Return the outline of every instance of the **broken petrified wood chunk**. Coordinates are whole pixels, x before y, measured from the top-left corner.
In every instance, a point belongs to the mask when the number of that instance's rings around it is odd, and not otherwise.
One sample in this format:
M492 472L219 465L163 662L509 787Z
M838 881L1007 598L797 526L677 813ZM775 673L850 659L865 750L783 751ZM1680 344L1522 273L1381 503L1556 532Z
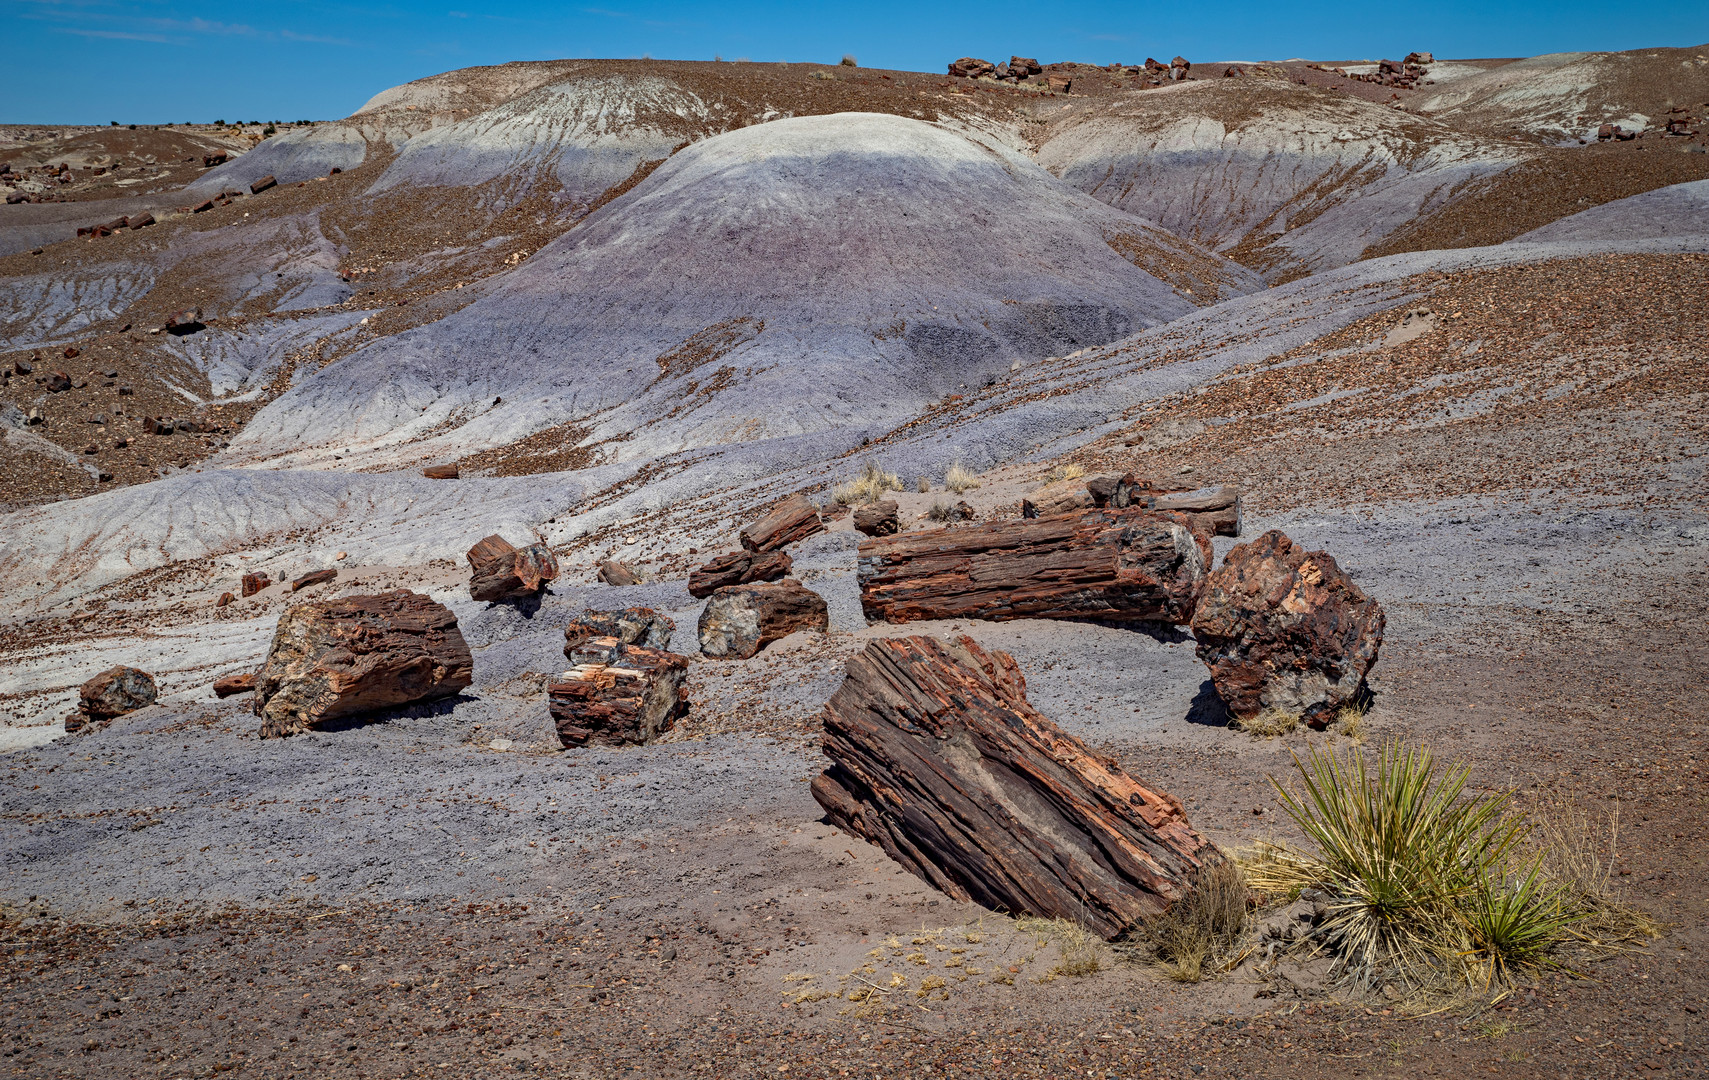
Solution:
M294 580L291 585L291 591L296 592L318 584L335 580L338 572L335 568L329 568L308 573Z
M1163 912L1190 892L1199 870L1224 858L1217 848L1192 828L1178 799L1149 787L1059 728L1026 701L1024 680L1010 655L985 651L969 637L949 642L922 636L875 641L849 661L845 681L823 709L823 747L832 764L810 786L830 822L883 848L895 861L951 897L1011 913L1071 919L1110 939Z
M736 585L780 580L788 575L793 565L793 559L784 551L756 552L743 549L716 557L689 575L688 590L696 599L708 597L719 588Z
M639 645L627 645L612 637L590 638L566 654L576 666L547 685L549 708L561 742L567 748L581 747L593 742L608 745L645 744L672 727L688 710L686 685L687 657Z
M253 712L262 719L262 738L294 735L333 719L388 707L452 697L472 683L472 657L451 610L408 589L306 603L287 610L281 617L266 661L257 674Z
M250 190L251 194L257 194L276 186L277 181L273 175L269 174L254 182L250 186Z
M73 731L94 723L105 724L117 717L152 704L157 700L157 688L152 675L140 669L121 665L105 670L80 686L78 710L66 719L66 731Z
M1270 707L1304 717L1309 725L1322 729L1340 707L1357 700L1369 670L1377 660L1385 624L1384 610L1358 587L1327 553L1307 551L1274 529L1251 542L1235 546L1210 578L1192 622L1199 658L1209 666L1214 687L1233 715L1246 718Z
M241 581L241 595L246 598L254 595L269 587L272 583L268 574L264 572L254 572L243 575Z
M1182 624L1190 621L1213 557L1209 537L1195 531L1183 515L1131 509L1095 509L1034 519L1010 519L950 530L917 531L860 543L858 576L866 618L894 622L947 618L977 618L998 621L1023 618L1098 618L1116 621L1159 621Z
M1156 495L1148 500L1150 507L1157 510L1178 511L1186 514L1192 520L1194 527L1212 535L1239 536L1241 531L1241 500L1239 488L1233 485L1222 485L1192 491Z
M742 547L749 551L762 552L777 550L822 530L824 525L817 509L804 495L797 494L780 502L765 515L741 531L740 540Z
M470 593L472 599L489 602L538 595L547 583L558 576L558 564L547 545L537 543L518 549L495 533L481 540L468 551L467 557L471 570Z
M633 607L615 611L586 610L566 627L564 652L567 659L574 659L575 650L593 638L612 638L625 645L635 645L655 649L667 649L676 627L674 620L647 607Z
M885 500L858 507L854 512L853 526L856 530L867 536L884 536L893 535L900 530L899 506L895 500Z
M460 467L455 464L443 464L426 467L422 470L424 477L435 479L460 479Z
M627 563L616 560L604 560L598 564L598 579L607 585L618 586L636 585L642 583L639 575Z
M1022 514L1024 518L1046 517L1087 508L1093 506L1093 500L1085 482L1078 479L1067 479L1046 484L1022 499Z
M198 332L206 328L202 320L202 309L198 308L177 311L168 316L161 328L164 332L177 336L184 336Z
M712 595L700 616L698 630L701 651L710 658L749 659L770 643L799 630L828 630L828 608L824 599L793 578L775 583L734 586L721 589Z
M242 673L223 677L216 680L213 685L214 692L218 698L223 699L231 696L253 692L256 685L256 675L252 673Z

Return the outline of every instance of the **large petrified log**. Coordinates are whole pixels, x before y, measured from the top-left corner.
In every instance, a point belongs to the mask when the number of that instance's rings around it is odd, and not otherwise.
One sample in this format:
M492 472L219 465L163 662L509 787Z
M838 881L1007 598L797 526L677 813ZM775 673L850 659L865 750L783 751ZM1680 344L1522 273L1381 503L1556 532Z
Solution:
M663 650L624 644L614 637L591 638L567 653L575 666L547 686L549 708L561 742L568 749L594 742L607 745L644 744L670 728L688 709L686 685L687 658Z
M1217 848L1192 828L1178 799L1148 787L1062 730L1027 703L1024 680L1010 655L982 650L970 637L948 642L925 636L876 640L849 662L844 683L825 706L823 748L833 764L811 783L811 791L833 823L883 848L894 860L953 898L1009 912L1072 919L1110 939L1164 911L1190 891L1200 869L1224 858Z
M692 597L706 598L719 588L735 585L776 581L787 577L793 566L792 558L784 551L758 552L741 549L715 557L689 575L688 590Z
M1305 550L1274 529L1251 542L1235 546L1209 580L1192 622L1199 658L1209 666L1214 687L1233 715L1245 718L1270 707L1303 716L1309 725L1322 729L1338 708L1355 700L1378 656L1386 618L1380 605L1361 590L1326 552Z
M824 529L824 524L816 507L803 495L797 494L782 501L762 517L742 530L740 534L742 548L756 552L766 552L780 549Z
M701 650L708 657L745 659L753 656L768 644L799 630L828 630L828 608L824 599L793 578L781 582L727 587L714 592L701 614L697 628Z
M375 709L454 696L472 683L472 657L450 609L408 589L388 592L307 603L288 609L281 617L267 658L256 678L253 712L262 719L262 738L295 735L330 720Z
M559 572L557 561L546 544L537 543L518 549L495 533L483 539L468 551L467 559L471 568L470 595L473 600L491 602L537 595Z
M1131 509L1096 509L1033 519L1010 519L951 530L920 531L860 543L858 575L866 618L900 623L922 619L977 618L997 621L1024 618L1094 618L1188 623L1213 557L1208 537L1193 530L1185 516Z
M573 659L576 649L594 638L612 638L625 645L637 645L654 649L667 649L676 627L674 620L647 607L633 607L615 611L586 610L566 627L564 652L566 659Z
M157 688L152 675L140 669L122 665L104 670L80 686L78 710L66 718L65 727L68 732L78 730L91 724L105 724L117 717L152 704L157 700Z

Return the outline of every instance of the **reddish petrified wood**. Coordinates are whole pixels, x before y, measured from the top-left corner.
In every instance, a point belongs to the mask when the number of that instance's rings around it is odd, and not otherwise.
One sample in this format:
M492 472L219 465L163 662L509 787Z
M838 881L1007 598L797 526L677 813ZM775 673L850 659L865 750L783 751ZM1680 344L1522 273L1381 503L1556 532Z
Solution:
M292 735L337 718L388 707L454 696L472 683L472 657L450 609L408 589L389 592L306 603L287 610L281 617L266 661L257 674L253 710L262 720L262 738Z
M216 680L213 685L213 689L217 697L221 699L240 694L253 692L256 684L256 676L253 672L222 677Z
M1376 663L1386 621L1382 607L1359 588L1326 552L1305 550L1274 529L1251 542L1235 546L1210 578L1192 622L1198 657L1209 666L1214 687L1233 715L1245 717L1271 706L1304 717L1309 725L1322 729L1338 709L1359 697L1367 672Z
M687 658L658 649L624 644L614 637L592 638L567 651L575 667L547 685L549 708L562 744L567 748L582 747L591 742L607 745L645 744L669 729L688 709L686 684Z
M121 665L103 671L85 682L79 689L79 707L65 721L66 731L74 731L91 724L105 724L117 717L155 703L158 689L152 676L141 669Z
M1178 799L1143 784L1060 729L1026 702L1024 680L1010 655L985 651L969 637L950 642L922 636L875 641L849 662L844 683L825 706L823 748L833 764L812 782L812 792L831 822L881 847L898 863L953 898L1013 913L1068 918L1110 939L1165 911L1189 892L1200 869L1224 858L1217 848L1192 828Z
M884 536L893 535L900 531L899 504L894 500L884 500L871 504L861 506L854 511L853 527L866 536Z
M824 599L792 578L775 583L726 587L714 593L702 611L698 624L698 638L703 655L723 659L745 659L753 656L771 642L801 630L828 630L828 607Z
M434 479L460 479L460 470L458 465L453 463L429 466L421 470L424 477Z
M1072 512L1093 506L1093 498L1085 483L1077 478L1048 483L1022 498L1022 517L1031 519Z
M625 645L637 645L654 649L667 649L676 627L674 620L647 607L631 607L615 611L586 610L566 626L564 654L567 659L574 659L576 650L594 638L612 638Z
M640 577L627 563L616 560L603 560L598 567L598 577L605 584L615 586L626 586L640 584Z
M1132 509L1095 509L1032 519L1010 519L950 530L916 531L889 538L867 540L860 544L858 575L866 618L899 623L923 619L977 618L997 621L1024 618L1099 618L1122 621L1143 620L1186 624L1191 618L1213 556L1208 537L1194 531L1185 516Z
M269 587L272 583L268 574L264 572L243 574L241 581L241 595L246 598L252 596Z
M817 509L805 496L798 494L783 500L764 516L741 531L740 541L744 549L756 552L774 551L824 529L824 525Z
M291 592L301 591L314 585L335 580L337 576L337 571L334 567L304 574L291 583Z
M690 574L687 589L695 598L706 598L719 588L735 585L776 581L787 577L793 566L792 558L785 551L755 552L743 549L718 556Z
M1213 535L1239 536L1241 531L1241 501L1239 489L1231 484L1194 491L1149 496L1144 505L1157 510L1176 511L1188 514L1196 528Z
M537 543L518 549L495 533L483 539L468 551L467 559L471 568L470 595L473 600L490 602L538 595L548 582L557 578L559 570L556 559L546 545Z

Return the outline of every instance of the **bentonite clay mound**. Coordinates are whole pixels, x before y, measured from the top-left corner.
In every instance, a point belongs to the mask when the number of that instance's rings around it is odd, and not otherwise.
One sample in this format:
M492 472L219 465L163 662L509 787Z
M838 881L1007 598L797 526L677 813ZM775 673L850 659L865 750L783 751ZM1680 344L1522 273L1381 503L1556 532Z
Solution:
M309 603L288 609L281 617L267 659L256 677L253 710L262 720L262 738L294 735L331 720L376 709L452 697L472 683L472 656L450 609L410 590L398 591Z
M952 643L920 636L875 641L849 662L845 681L825 707L823 747L833 764L812 781L812 793L833 823L881 847L895 860L951 897L1004 911L1075 920L1109 939L1166 910L1190 891L1200 869L1224 856L1189 824L1179 799L1149 788L1063 731L1027 703L1024 677L1009 654L985 650L965 635Z
M1269 707L1302 716L1314 727L1323 727L1336 710L1356 699L1378 655L1386 619L1381 606L1365 594L1326 552L1305 550L1278 530L1271 530L1250 543L1235 546L1209 580L1192 622L1199 657L1210 667L1213 684L1234 717L1250 717Z
M964 529L920 531L861 542L858 574L867 619L904 622L926 619L1096 618L1188 623L1213 557L1209 540L1182 515L1138 510L1097 509L1030 519L1002 520Z

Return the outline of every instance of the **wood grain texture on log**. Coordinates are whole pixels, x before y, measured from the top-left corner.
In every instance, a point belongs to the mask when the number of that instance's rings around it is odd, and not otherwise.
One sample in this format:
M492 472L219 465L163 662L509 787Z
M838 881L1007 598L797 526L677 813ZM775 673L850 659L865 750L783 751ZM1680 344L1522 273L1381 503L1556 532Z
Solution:
M866 536L884 536L893 535L900 531L899 504L894 500L884 500L857 508L854 512L853 527Z
M793 578L781 582L727 587L714 593L701 613L698 625L699 644L704 655L721 659L745 659L753 656L770 643L800 630L828 631L828 607L824 599Z
M281 616L266 661L257 675L252 711L262 719L262 738L298 734L324 722L372 710L454 696L472 683L472 656L450 609L408 589L389 592L306 603L289 609Z
M425 467L422 471L424 477L434 479L460 479L460 467L455 464L445 464Z
M492 602L538 595L547 583L558 576L558 564L550 549L544 544L537 543L518 549L495 533L483 539L468 551L467 559L471 568L470 595L473 600Z
M315 585L336 580L338 570L329 568L305 574L292 581L291 592L297 592Z
M793 560L786 551L754 552L744 548L715 557L689 575L688 592L695 598L706 598L718 589L734 585L776 581L787 577L793 567Z
M1178 799L1151 788L1063 731L1027 703L1023 676L1010 655L983 649L969 637L949 642L924 636L877 640L849 661L845 681L824 708L823 747L832 763L810 787L831 822L883 848L893 859L952 898L1012 913L1068 918L1110 939L1159 914L1191 892L1199 870L1224 858L1217 848L1192 828Z
M816 507L803 495L798 494L783 500L762 517L742 530L739 537L742 547L750 551L763 552L776 550L823 530L824 524Z
M243 574L241 581L241 595L246 598L254 595L269 587L272 583L268 574L261 572Z
M674 620L647 607L633 607L615 611L586 610L566 627L564 652L566 659L573 659L578 648L594 638L612 638L625 645L637 645L654 649L667 649L676 628Z
M671 729L688 710L686 679L688 658L658 649L625 644L612 637L587 639L569 654L575 666L547 685L549 709L563 747L574 748L596 743L607 745L640 745Z
M1085 482L1079 479L1067 479L1047 484L1029 494L1022 499L1022 516L1029 519L1057 515L1091 507L1094 502Z
M938 618L975 618L997 621L1024 618L1098 618L1116 621L1160 621L1181 624L1190 621L1212 559L1209 537L1195 531L1185 516L1133 509L1095 509L1034 519L1010 519L948 530L919 531L860 543L858 576L866 618L896 623Z

